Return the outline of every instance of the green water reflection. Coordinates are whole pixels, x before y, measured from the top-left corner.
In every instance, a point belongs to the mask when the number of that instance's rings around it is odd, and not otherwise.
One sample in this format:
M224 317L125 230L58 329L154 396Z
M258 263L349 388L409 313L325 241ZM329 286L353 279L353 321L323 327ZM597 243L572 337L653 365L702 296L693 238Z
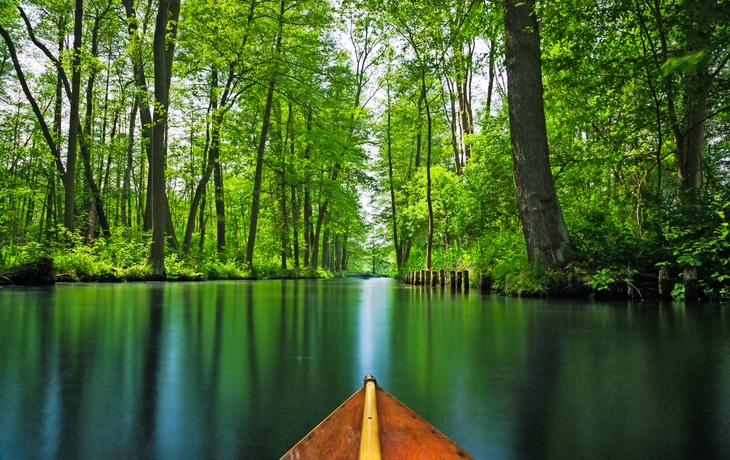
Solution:
M0 289L0 459L53 458L277 458L359 387L366 373L374 374L381 385L478 458L730 458L730 309L718 305L690 311L666 306L552 302L444 292L375 279L366 280L219 282L179 284L61 285L46 289Z

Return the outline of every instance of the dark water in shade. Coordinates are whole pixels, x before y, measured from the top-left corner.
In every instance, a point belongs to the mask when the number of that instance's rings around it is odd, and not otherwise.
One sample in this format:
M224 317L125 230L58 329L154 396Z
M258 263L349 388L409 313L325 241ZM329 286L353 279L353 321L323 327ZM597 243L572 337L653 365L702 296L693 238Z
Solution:
M375 279L364 280L221 282L175 284L60 285L46 289L0 289L0 459L124 459L278 458L360 386L364 375L372 372L382 386L477 458L535 459L730 459L730 306L707 306L692 310L669 304L613 304L517 299L478 294L457 295Z

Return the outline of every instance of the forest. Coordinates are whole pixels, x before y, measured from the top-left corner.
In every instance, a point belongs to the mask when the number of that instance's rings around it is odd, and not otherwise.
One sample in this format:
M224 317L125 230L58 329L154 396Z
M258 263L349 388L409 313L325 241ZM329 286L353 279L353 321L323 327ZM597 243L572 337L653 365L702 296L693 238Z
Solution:
M474 283L485 279L498 292L520 295L610 295L721 300L730 299L730 10L723 0L503 0L146 0L0 0L0 268L6 269L50 256L58 281L84 281L328 277L368 271L397 277L414 270L468 270Z

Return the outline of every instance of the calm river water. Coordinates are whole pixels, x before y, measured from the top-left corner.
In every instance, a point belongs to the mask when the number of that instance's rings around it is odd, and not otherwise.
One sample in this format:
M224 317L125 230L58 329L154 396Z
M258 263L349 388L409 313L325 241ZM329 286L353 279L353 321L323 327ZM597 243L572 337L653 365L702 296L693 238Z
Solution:
M60 285L41 289L0 289L0 456L2 460L59 458L76 459L153 458L157 459L242 458L276 459L362 385L364 375L374 374L378 383L477 458L522 459L730 458L730 306L708 306L690 310L673 304L615 304L506 298L474 292L464 295L406 285L387 279L353 280Z

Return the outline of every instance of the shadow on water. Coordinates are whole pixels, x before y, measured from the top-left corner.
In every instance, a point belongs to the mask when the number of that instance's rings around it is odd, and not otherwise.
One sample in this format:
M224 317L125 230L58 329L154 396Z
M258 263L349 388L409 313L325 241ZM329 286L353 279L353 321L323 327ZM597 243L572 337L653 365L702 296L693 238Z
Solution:
M415 287L380 279L363 280L305 280L115 285L61 285L46 289L0 289L0 459L105 458L278 458L360 386L365 372L374 374L382 386L477 458L535 459L730 458L730 307L682 308L675 305L558 302L450 292L448 288Z
M156 449L158 404L158 399L160 368L160 354L163 324L163 315L165 295L165 284L153 284L149 290L148 319L148 328L144 356L142 378L142 392L140 404L141 443L144 447L145 455L152 459L155 455Z

